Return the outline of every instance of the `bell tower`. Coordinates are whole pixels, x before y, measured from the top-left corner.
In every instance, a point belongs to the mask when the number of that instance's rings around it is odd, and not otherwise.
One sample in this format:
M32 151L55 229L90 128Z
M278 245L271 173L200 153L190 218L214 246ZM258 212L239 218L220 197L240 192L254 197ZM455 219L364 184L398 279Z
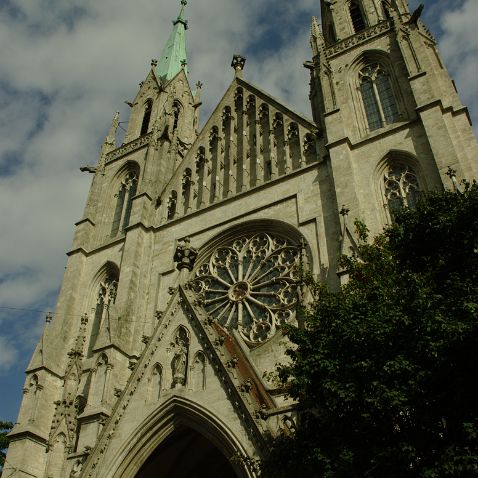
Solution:
M393 219L393 210L403 204L413 206L420 192L452 186L446 174L450 167L459 178L472 178L478 175L478 149L467 110L462 104L437 50L436 41L420 19L423 6L411 13L405 0L321 0L322 25L313 17L311 33L313 60L304 65L311 70L311 100L314 119L320 125L326 144L339 207L343 205L350 210L350 217L361 217L375 233Z
M68 261L54 319L49 322L28 367L26 385L18 422L12 432L9 460L31 476L52 477L77 476L75 470L88 454L98 434L110 416L125 380L144 348L151 324L141 317L155 315L155 303L147 307L143 296L142 305L131 298L142 294L146 276L139 271L147 263L151 263L151 224L161 202L160 195L198 134L200 84L194 95L189 88L185 37L188 23L184 16L187 0L182 0L179 15L173 22L173 28L159 59L151 60L151 67L134 98L127 102L131 109L123 145L116 144L116 134L120 119L116 112L95 166L82 166L81 171L94 174L82 220L77 221L72 250L68 254ZM170 198L169 211L176 208L176 198Z

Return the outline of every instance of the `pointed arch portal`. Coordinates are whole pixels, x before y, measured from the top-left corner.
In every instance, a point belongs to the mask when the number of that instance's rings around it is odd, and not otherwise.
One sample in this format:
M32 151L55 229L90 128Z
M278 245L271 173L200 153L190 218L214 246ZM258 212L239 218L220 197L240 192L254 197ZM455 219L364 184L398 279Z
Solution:
M185 398L175 395L162 404L142 422L135 432L129 435L111 464L106 465L112 472L106 477L115 478L195 478L253 478L254 473L245 466L245 462L232 458L249 456L244 447L244 437L240 440L215 414L201 405Z
M229 461L215 445L204 436L191 428L183 426L174 430L156 449L145 462L137 474L135 478L188 478L193 476L197 478L209 478L213 477L230 478L238 478Z

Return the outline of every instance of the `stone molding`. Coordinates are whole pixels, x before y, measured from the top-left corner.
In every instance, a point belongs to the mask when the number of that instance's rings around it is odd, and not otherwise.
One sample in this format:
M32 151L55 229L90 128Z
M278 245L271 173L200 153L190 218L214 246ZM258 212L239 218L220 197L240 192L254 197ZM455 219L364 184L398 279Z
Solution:
M351 48L359 45L388 31L392 29L392 22L387 20L388 21L383 21L359 33L342 40L335 44L325 49L325 54L327 58L332 57L342 52Z
M133 152L149 144L153 133L150 133L145 135L141 136L130 142L125 144L111 152L106 155L106 163L109 163L117 159Z

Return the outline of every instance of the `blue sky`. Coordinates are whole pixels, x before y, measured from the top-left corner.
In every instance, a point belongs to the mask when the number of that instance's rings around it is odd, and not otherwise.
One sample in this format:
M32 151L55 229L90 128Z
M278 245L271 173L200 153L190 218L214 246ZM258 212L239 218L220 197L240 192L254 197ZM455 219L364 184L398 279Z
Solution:
M121 111L120 121L126 121L128 111L123 101L132 99L149 69L150 60L159 56L179 9L179 0L3 0L0 4L0 194L0 357L0 418L14 420L18 409L24 378L23 372L44 325L45 311L53 309L76 222L81 216L92 176L79 172L80 166L96 163L99 149L115 111ZM247 57L245 76L262 88L308 116L308 73L301 64L311 56L308 40L311 16L320 14L319 0L190 0L187 10L190 83L203 82L203 121L219 100L234 75L229 66L233 53L240 52ZM478 126L478 105L476 81L478 77L478 36L475 31L478 18L478 0L422 0L425 4L424 19L438 40L446 63L455 80L463 101L470 109L474 123ZM413 0L411 8L420 2Z

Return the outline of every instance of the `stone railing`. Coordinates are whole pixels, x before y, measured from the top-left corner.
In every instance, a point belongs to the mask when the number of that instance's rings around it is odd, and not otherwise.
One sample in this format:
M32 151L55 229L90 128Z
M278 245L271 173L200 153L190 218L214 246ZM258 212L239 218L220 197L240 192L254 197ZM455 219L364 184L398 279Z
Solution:
M325 51L326 57L329 58L345 50L358 45L367 41L370 39L380 35L385 32L391 29L392 25L391 21L383 21L359 33L340 41L337 43L329 47Z
M141 148L149 144L151 139L152 133L148 133L148 134L141 136L130 142L123 145L107 154L106 157L106 161L107 163L117 159L125 155Z

